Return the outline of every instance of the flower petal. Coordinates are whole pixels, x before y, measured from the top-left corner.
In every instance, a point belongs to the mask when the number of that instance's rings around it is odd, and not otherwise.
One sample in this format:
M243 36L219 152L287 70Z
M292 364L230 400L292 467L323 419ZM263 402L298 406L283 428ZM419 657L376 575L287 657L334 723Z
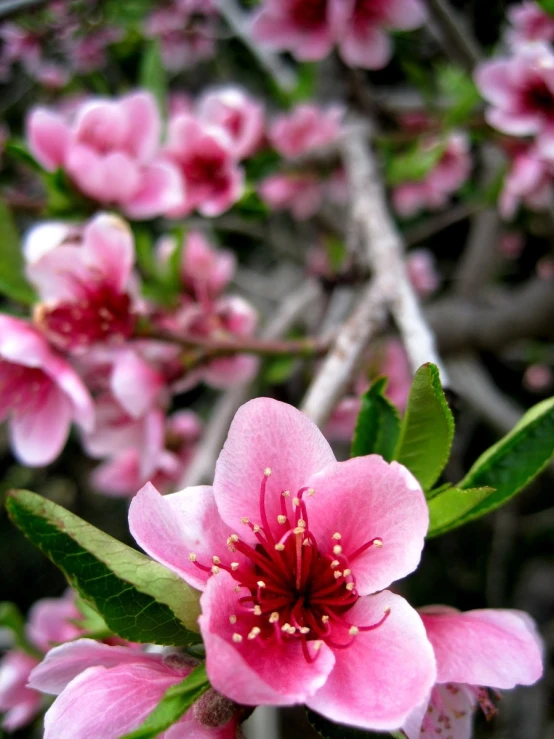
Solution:
M325 551L338 543L332 538L335 533L341 534L340 544L356 579L356 587L361 596L373 593L386 587L392 582L412 572L418 566L428 526L428 509L420 486L406 468L395 462L387 463L379 455L371 455L333 464L309 479L306 484L315 489L315 495L307 499L309 527L314 533L320 548ZM375 538L381 539L382 546L371 546L354 558L350 558L359 548Z
M229 616L237 611L236 583L228 573L222 572L209 580L201 600L202 612L199 622L207 653L206 665L209 678L213 687L232 700L247 705L269 704L274 705L289 705L303 702L323 685L334 665L334 656L330 649L323 644L315 661L310 663L304 658L300 644L295 640L284 641L281 645L277 641L265 642L247 639L247 632L240 643L233 642L233 634L241 627L231 624Z
M391 608L390 614L384 623L375 630L357 633L351 646L335 652L336 664L325 684L307 703L309 707L333 721L375 730L390 730L398 728L416 705L420 703L429 695L436 676L435 662L431 646L426 637L423 625L416 611L401 597L386 591L377 595L360 598L347 614L349 621L361 627L379 622L386 608Z
M47 170L52 171L63 165L71 131L61 116L43 108L38 108L32 111L27 121L27 138L31 152L36 158Z
M127 285L134 262L135 254L132 233L127 224L120 218L110 214L103 213L98 215L89 222L85 228L83 236L83 253L85 262L90 266L98 270L104 281L111 285L116 291L123 292Z
M266 504L269 520L274 522L280 511L280 493L289 489L293 494L307 483L308 478L336 459L321 431L303 414L292 406L267 398L258 398L247 403L238 410L231 425L228 437L217 462L213 488L216 502L222 518L230 525L241 532L241 537L250 533L240 521L245 515L258 523L260 518L260 488L266 467L273 472L267 484ZM255 540L254 536L250 535L249 540Z

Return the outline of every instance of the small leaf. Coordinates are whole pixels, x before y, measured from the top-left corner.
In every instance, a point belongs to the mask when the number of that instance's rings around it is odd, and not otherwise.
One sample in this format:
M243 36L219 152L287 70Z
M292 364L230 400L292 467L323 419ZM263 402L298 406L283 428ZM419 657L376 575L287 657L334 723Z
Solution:
M476 487L490 486L495 488L495 492L488 496L467 514L460 523L475 519L503 505L528 484L542 471L554 455L554 396L532 407L522 418L512 431L481 455L457 487L465 489Z
M5 154L12 156L21 163L26 165L34 171L38 173L43 174L45 171L36 159L30 153L23 142L14 141L13 140L7 142L5 146Z
M428 500L430 519L429 529L427 536L430 538L444 533L462 524L466 516L479 504L494 492L494 488L486 487L462 489L452 487Z
M353 727L336 724L307 708L307 718L312 727L325 739L383 739L392 737L395 739L406 739L400 732L382 733L376 733L366 730Z
M160 114L163 116L166 110L168 87L165 69L163 65L159 43L155 39L147 44L147 47L142 56L140 71L140 86L152 93L158 104Z
M419 368L414 377L397 447L395 451L394 458L409 469L420 482L424 490L428 490L438 479L449 457L454 431L454 420L441 386L438 368L429 362Z
M153 711L149 714L139 728L125 735L120 739L151 739L157 737L180 719L185 713L210 687L204 663L197 667L180 683L169 688Z
M444 144L438 143L431 147L425 147L416 144L407 151L403 153L397 153L387 161L386 176L388 184L392 186L398 185L407 182L415 182L423 180L427 175L438 163L444 154L445 148Z
M36 299L35 293L24 277L24 262L21 249L19 236L9 208L4 201L0 199L0 292L15 301L31 305Z
M43 656L28 642L25 632L25 622L17 606L13 603L5 601L0 603L0 629L7 629L12 632L15 646L34 656Z
M196 622L199 611L198 601L199 595L174 573L135 550L112 538L63 508L30 491L18 490L9 494L6 504L11 519L36 546L60 568L73 588L101 614L110 630L129 641L167 645L186 645L200 642Z
M352 457L361 456L369 454L379 454L388 461L392 459L400 431L401 422L398 410L384 395L387 383L386 378L378 378L362 397L362 405L359 413L352 443L351 452Z

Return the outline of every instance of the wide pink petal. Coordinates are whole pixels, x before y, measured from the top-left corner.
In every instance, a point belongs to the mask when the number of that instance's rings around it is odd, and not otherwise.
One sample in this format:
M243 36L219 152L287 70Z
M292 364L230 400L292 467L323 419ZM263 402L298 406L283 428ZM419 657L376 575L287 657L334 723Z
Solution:
M14 452L18 459L24 464L30 466L43 466L52 462L61 452L68 437L71 421L72 411L71 406L65 394L52 384L50 388L44 391L44 395L39 404L33 405L31 409L25 412L20 412L12 417L10 425L10 435Z
M26 264L33 264L42 258L45 255L60 245L72 233L72 227L67 223L60 221L44 221L31 227L25 234L22 245L22 249Z
M7 361L31 367L40 367L44 365L51 353L47 343L43 337L31 324L24 320L0 313L0 356Z
M74 638L83 631L74 623L81 615L75 604L75 593L69 589L64 596L59 598L45 598L35 602L29 612L26 633L30 642L44 652L48 651L51 647Z
M267 398L258 398L247 403L238 410L231 425L227 439L217 462L213 487L215 499L223 520L251 540L256 540L240 519L245 516L256 522L260 522L260 488L266 468L270 468L272 473L267 483L266 504L269 520L274 523L280 512L280 494L289 489L293 495L306 484L309 477L336 460L331 448L321 432L310 419L292 406Z
M61 116L43 108L37 108L29 114L26 126L26 134L30 150L33 155L47 170L52 171L63 166L70 137L70 129Z
M489 125L505 133L511 134L515 136L522 136L531 135L539 133L542 126L541 118L535 113L517 113L510 110L505 110L498 108L493 108L485 111L485 117Z
M268 642L248 639L245 632L240 643L236 643L232 637L241 626L231 624L229 616L235 614L240 607L235 589L236 583L228 573L221 572L209 580L201 598L202 614L198 619L207 654L206 667L213 688L235 701L247 705L267 704L276 705L287 705L303 702L322 686L333 667L334 657L330 649L324 645L320 648L318 657L311 664L304 658L300 644L295 640L284 641L281 645L276 641Z
M401 30L412 30L421 26L425 21L427 15L425 5L419 0L386 0L382 3L383 9L383 19L384 25L390 28Z
M42 698L39 694L28 690L28 695L5 713L0 726L8 732L13 732L24 727L28 724L41 712Z
M477 610L461 613L449 611L436 613L431 609L425 609L420 613L436 655L439 682L453 682L480 685L501 689L512 689L516 684L529 685L537 681L543 673L542 644L534 622L526 613L513 610Z
M164 384L164 377L136 352L130 348L120 353L114 363L110 383L111 390L114 396L129 415L133 418L139 418L152 408L160 398L160 394Z
M44 739L82 739L95 737L105 739L116 739L137 728L156 705L167 690L182 679L177 673L173 673L162 667L150 667L143 664L128 664L108 669L104 667L91 667L72 680L45 715L44 724Z
M447 739L471 739L473 717L475 709L476 699L465 686L457 684L435 685L431 694L430 701L422 704L412 711L403 725L402 729L409 739L426 739L430 737L440 737L444 734L444 730L448 727Z
M86 263L100 274L103 280L112 286L115 291L124 292L130 277L135 257L133 238L130 228L121 218L111 214L101 213L93 218L85 227L83 235L83 258Z
M50 352L43 365L43 369L63 392L70 404L72 420L76 423L85 431L91 431L95 420L95 413L92 398L87 388L75 370L59 355Z
M139 545L152 557L181 576L192 586L202 590L210 573L199 568L188 558L191 553L195 554L198 563L211 568L213 556L219 557L221 562L228 565L233 561L243 562L243 557L238 552L232 553L228 550L227 539L234 532L221 519L216 507L211 486L190 487L174 494L163 496L148 482L134 497L129 510L129 525L131 533Z
M109 459L95 468L91 476L91 483L94 489L106 495L116 497L133 497L144 479L140 474L140 453L135 448L130 448Z
M55 647L48 652L42 662L32 670L29 681L29 686L44 693L56 695L62 692L71 681L89 667L101 666L107 668L115 667L119 665L130 664L159 665L162 660L161 655L151 654L144 654L125 646L111 646L91 639L84 638Z
M499 59L482 63L476 69L474 75L475 81L481 93L486 100L495 105L504 108L513 106L517 96L517 91L514 86L509 61L506 59Z
M203 371L203 379L209 385L217 389L226 389L242 383L251 381L255 376L259 367L259 359L252 355L235 355L237 356L217 359L209 363Z
M108 203L123 204L133 197L139 188L141 179L141 172L140 167L134 159L125 152L111 152L104 156L102 160L102 174L103 182L102 201Z
M65 168L71 178L82 192L89 197L102 203L108 202L108 198L106 198L104 189L105 177L103 163L103 157L98 154L95 150L84 144L80 144L72 142L68 148L65 164Z
M41 300L57 302L81 300L83 294L83 287L90 279L90 273L83 261L83 253L80 246L61 244L50 250L37 260L26 265L26 276L36 289Z
M143 91L124 96L119 103L127 117L130 124L127 135L126 147L139 161L145 161L153 157L159 144L161 129L161 121L158 106L152 94L145 91Z
M378 28L370 26L363 33L354 28L341 39L339 47L340 55L345 63L350 66L371 69L379 69L387 65L391 55L391 44L388 35Z
M126 215L133 219L146 219L161 215L168 214L183 203L186 197L185 184L177 168L169 162L159 160L146 165L141 168L139 185L132 196L127 199L121 204Z
M427 697L435 680L436 670L433 652L421 620L415 610L401 597L386 591L377 595L360 598L346 616L349 622L360 627L377 623L382 618L385 610L390 608L390 614L383 624L372 631L358 633L349 647L335 651L336 664L325 684L307 703L309 707L333 721L375 730L391 730L400 727L413 708Z
M428 508L420 486L408 470L396 462L387 463L379 455L370 455L332 464L305 482L316 491L314 495L306 500L310 530L314 532L319 549L330 552L337 541L332 537L336 533L340 534L340 545L356 580L356 588L361 595L373 593L387 587L392 582L412 572L418 566L428 526ZM381 539L382 546L371 546L352 560L351 555L372 539Z

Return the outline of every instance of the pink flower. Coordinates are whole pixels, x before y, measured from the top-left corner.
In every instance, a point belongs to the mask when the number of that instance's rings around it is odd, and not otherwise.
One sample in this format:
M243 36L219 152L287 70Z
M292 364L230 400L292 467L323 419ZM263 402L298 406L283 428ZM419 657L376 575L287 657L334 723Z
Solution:
M534 393L544 393L549 391L553 384L554 378L554 374L551 368L547 364L541 363L536 363L528 366L525 371L523 378L523 384L526 389Z
M264 138L264 111L263 104L259 103L238 87L224 87L204 94L198 103L197 112L199 119L209 125L218 126L226 130L232 141L233 152L236 159L241 160L250 156L256 152Z
M39 693L27 686L31 671L40 663L39 658L16 648L7 652L0 661L0 712L5 713L2 723L2 728L9 732L14 731L30 723L40 712L42 705L42 699ZM38 600L30 610L26 633L29 642L40 651L44 652L54 645L75 638L83 631L71 621L82 617L74 603L74 593L68 591L63 597Z
M169 688L181 682L191 671L197 662L181 654L146 654L125 646L110 646L87 639L81 639L51 650L41 664L32 672L30 685L37 690L58 696L46 714L44 739L86 739L91 736L106 739L116 739L138 728ZM237 724L233 706L226 701L226 712L219 710L219 724L217 712L206 710L206 697L211 694L213 702L215 694L211 690L173 726L161 735L161 739L177 739L184 736L193 736L197 739L235 739ZM224 699L219 696L219 708L223 707ZM212 719L211 725L205 723Z
M11 443L15 454L22 463L29 466L43 466L53 461L61 451L68 437L71 421L75 422L85 429L90 429L94 422L94 411L92 401L86 388L76 373L64 359L52 350L39 331L25 321L0 314L0 421L9 418Z
M329 16L330 0L266 0L254 17L252 31L255 38L267 46L279 50L289 50L297 59L309 61L322 59L330 53L334 43L334 37Z
M293 158L300 155L333 142L341 134L341 126L344 110L339 106L333 106L325 111L314 104L299 104L291 113L277 117L270 128L269 137L272 144L279 153L288 158Z
M42 301L36 308L36 320L51 341L65 350L82 351L99 342L120 342L131 335L134 329L135 319L130 292L132 285L132 270L134 262L134 245L131 231L125 222L113 215L100 214L87 223L80 234L67 227L65 239L60 224L51 224L34 229L25 246L28 278L38 291Z
M511 57L501 58L481 64L476 71L475 80L484 98L491 105L486 112L486 118L491 126L505 133L517 136L537 136L539 149L552 156L554 152L554 52L546 45L537 43L519 46Z
M341 57L350 66L371 69L380 69L387 64L391 56L391 43L384 29L412 30L422 25L426 16L424 4L419 0L330 0L331 24L335 31Z
M445 206L450 198L466 181L470 174L472 166L469 141L466 135L458 132L450 134L444 143L436 140L430 140L425 144L426 148L432 149L437 146L444 146L444 151L437 163L421 180L403 183L394 188L392 195L392 199L395 210L404 217L412 216L422 209L439 209Z
M412 285L420 297L426 298L433 294L438 288L440 283L440 278L437 270L435 257L432 252L427 249L422 248L410 251L406 260L406 267L410 281Z
M487 689L510 689L518 685L532 685L542 676L542 645L533 620L525 613L512 610L477 610L461 613L441 605L423 609L420 613L435 653L437 664L437 682L428 699L411 714L403 729L409 739L423 739L431 735L447 733L456 739L470 739L473 713L478 704L488 718L497 711Z
M188 114L180 114L170 120L168 128L168 142L165 148L166 158L180 170L184 182L185 194L180 203L171 209L170 215L175 216L187 215L196 208L202 216L211 217L219 215L232 206L242 196L244 175L242 170L237 166L232 139L225 130L219 127L206 124Z
M551 14L547 13L534 2L525 2L508 8L507 12L512 28L508 31L507 36L510 43L516 46L526 42L542 41L549 42L554 41L554 19Z
M296 220L306 220L315 214L320 208L324 193L324 183L314 174L291 174L276 174L263 179L258 188L258 192L262 200L271 208L276 211L285 210L290 210Z
M499 197L499 209L502 216L507 219L513 218L522 203L532 210L542 210L547 208L551 202L554 194L554 167L537 151L536 147L525 147L515 154L509 170L505 177L503 187Z
M428 694L435 679L434 659L419 616L403 598L382 589L417 567L428 523L427 507L421 489L409 472L397 463L388 464L376 455L338 463L324 437L312 422L291 406L263 397L245 404L237 413L217 463L213 487L195 487L164 497L148 484L132 500L129 519L132 534L146 552L203 591L199 623L206 648L208 676L214 688L238 703L286 705L303 702L332 720L372 729L395 729Z
M149 218L166 213L183 199L182 186L177 170L158 156L161 122L156 103L150 92L138 92L113 100L99 98L90 100L79 106L71 121L47 109L38 107L32 110L27 122L27 137L31 152L49 172L61 167L82 193L95 201L120 207L128 217L136 219Z

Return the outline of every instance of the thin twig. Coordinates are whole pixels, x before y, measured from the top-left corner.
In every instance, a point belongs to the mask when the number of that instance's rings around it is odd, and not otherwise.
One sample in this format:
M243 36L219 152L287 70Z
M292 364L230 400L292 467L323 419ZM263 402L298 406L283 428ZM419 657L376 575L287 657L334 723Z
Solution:
M471 72L475 66L481 59L479 47L466 26L450 6L447 0L428 0L428 8L430 16L438 28L444 50L455 62L460 64Z
M412 246L420 243L439 233L447 228L468 218L481 209L480 205L470 205L466 203L462 203L445 211L430 217L424 221L415 225L409 227L404 233L404 242L406 246Z

